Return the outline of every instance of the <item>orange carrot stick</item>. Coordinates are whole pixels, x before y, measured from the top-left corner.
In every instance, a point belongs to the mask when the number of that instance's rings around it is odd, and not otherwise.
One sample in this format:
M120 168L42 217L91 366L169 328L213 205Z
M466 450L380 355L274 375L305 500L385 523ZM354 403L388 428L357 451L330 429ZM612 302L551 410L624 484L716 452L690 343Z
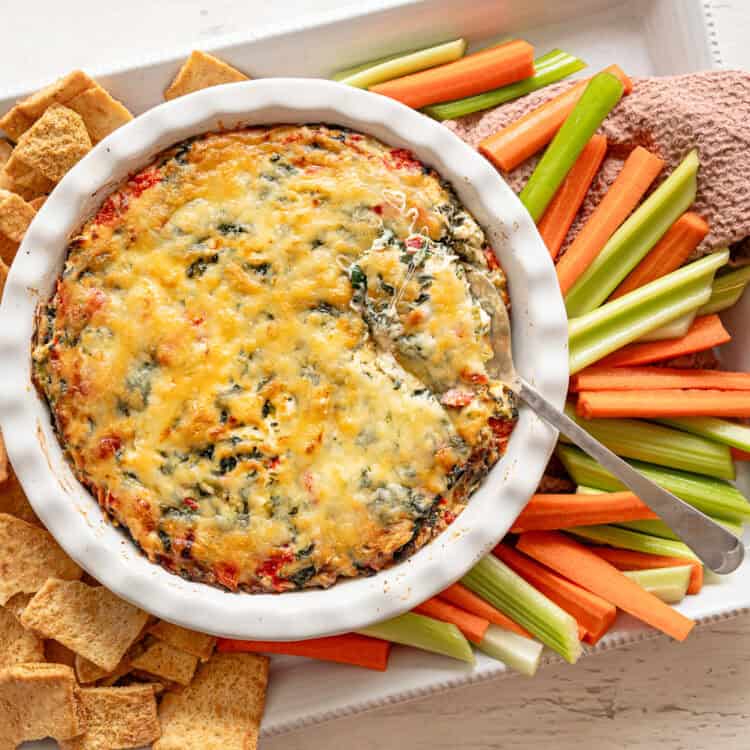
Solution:
M456 625L468 640L477 644L481 643L490 624L488 620L466 611L452 604L437 597L433 597L414 608L414 612Z
M586 145L555 195L538 224L538 230L548 249L553 260L556 258L575 217L604 158L607 147L606 136L595 134Z
M692 417L697 416L750 418L750 392L688 389L666 389L660 390L604 391L587 391L578 393L577 413L586 419L623 417L652 419L676 417Z
M679 268L708 233L710 228L705 220L696 213L688 211L678 218L646 256L621 283L612 294L610 299L615 299Z
M293 655L334 662L348 664L378 671L386 671L391 646L390 642L352 633L300 641L277 642L273 641L247 641L228 639L219 639L217 649L221 652L254 652Z
M575 618L579 625L587 631L582 638L593 645L604 635L614 622L616 615L616 608L610 603L543 566L506 544L502 543L495 547L493 553L538 590Z
M556 531L538 531L522 534L518 542L518 548L538 561L639 619L678 640L684 640L694 626L694 622L670 607L627 577L615 567L578 542Z
M438 594L439 598L451 604L503 628L528 638L534 638L530 633L506 615L498 610L466 587L459 583L454 583L446 589Z
M372 86L371 91L393 98L413 108L419 108L431 104L475 95L534 75L533 46L522 40L515 40L499 46L490 48L449 63Z
M557 275L562 293L566 294L597 256L610 238L638 204L648 188L663 168L665 162L657 156L639 146L631 152L617 177L556 266Z
M712 348L731 341L731 337L724 327L718 315L714 314L696 318L686 335L681 338L650 342L636 343L628 345L599 361L596 366L615 367L641 365L677 357Z
M561 94L547 101L543 104L480 142L478 150L498 168L507 172L512 170L550 142L572 110L588 84L588 79L575 84ZM624 85L624 94L632 92L632 83L625 73L616 65L606 67L605 71L617 76Z
M691 565L691 573L687 594L696 594L700 592L703 584L704 571L701 563L692 559L653 555L641 552L601 546L591 546L590 550L620 570L638 570Z
M569 528L575 526L595 525L640 520L651 520L659 517L633 493L628 491L597 494L535 494L510 528L513 533L536 530L552 530Z
M691 389L750 390L750 373L713 370L652 367L647 366L637 367L604 367L594 365L570 377L570 392L593 391L602 391L658 390L687 388Z
M732 458L736 461L750 461L750 452L745 451L737 448L732 447L730 450Z

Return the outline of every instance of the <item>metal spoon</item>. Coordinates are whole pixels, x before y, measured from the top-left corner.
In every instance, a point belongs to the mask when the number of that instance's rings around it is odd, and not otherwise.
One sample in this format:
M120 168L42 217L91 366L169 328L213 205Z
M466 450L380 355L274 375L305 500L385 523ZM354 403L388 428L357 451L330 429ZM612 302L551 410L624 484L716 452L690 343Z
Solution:
M666 522L669 527L691 548L704 564L716 573L725 574L732 572L740 565L744 557L744 546L736 536L704 514L657 485L635 470L564 414L551 405L541 394L515 372L511 350L510 324L507 311L496 289L487 276L473 269L467 269L467 277L474 295L491 318L491 340L494 356L487 364L488 374L504 383L539 416L562 433L621 481Z

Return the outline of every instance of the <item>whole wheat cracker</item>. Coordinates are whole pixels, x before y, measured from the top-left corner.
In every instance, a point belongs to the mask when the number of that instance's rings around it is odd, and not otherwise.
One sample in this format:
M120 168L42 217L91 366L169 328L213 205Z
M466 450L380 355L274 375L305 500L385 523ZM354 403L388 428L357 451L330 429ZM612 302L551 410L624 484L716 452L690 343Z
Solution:
M149 685L135 686L126 687L84 688L79 691L79 697L82 715L86 728L84 733L78 737L60 743L61 750L112 750L145 746L159 738L160 732L154 690Z
M29 225L36 214L36 210L20 196L7 190L0 189L0 233L15 242L20 243Z
M20 618L25 608L34 595L33 593L18 593L13 596L5 603L4 608L12 613L15 618L20 622Z
M151 675L184 685L188 685L192 679L198 663L198 658L190 654L175 648L167 643L159 640L155 640L147 645L145 651L131 661L131 668L146 672Z
M89 660L79 654L74 654L74 668L78 682L83 685L95 682L111 674L111 671L101 668Z
M148 617L146 613L121 599L104 587L91 587L77 581L67 581L50 578L26 607L21 618L22 624L38 632L47 638L53 638L103 669L110 671L115 669L126 652L139 635Z
M66 102L65 105L81 116L91 139L94 144L98 142L122 125L134 118L129 111L121 102L115 99L99 84L96 84Z
M53 639L45 639L44 645L45 660L50 663L62 664L74 668L76 654L69 649Z
M4 607L0 607L0 668L10 666L14 664L29 662L45 662L43 641L32 632L22 627L20 623L13 613Z
M8 160L12 151L12 146L9 142L2 138L0 138L0 167L2 167Z
M179 692L165 694L159 710L162 736L153 746L153 750L252 750L256 749L261 718L264 710L269 664L267 657L246 653L215 653L209 661L200 665L191 684Z
M248 80L248 76L212 55L195 49L183 64L171 84L164 92L164 99L169 100L206 88L217 85Z
M44 113L20 138L9 162L18 159L53 182L58 182L92 147L91 140L82 117L71 109L63 105L53 104Z
M42 525L29 502L12 467L9 462L8 467L8 479L0 485L0 514L8 514L19 518L28 523L40 526Z
M187 629L162 620L149 627L148 632L156 638L176 648L198 657L202 661L206 661L212 655L216 642L216 638L210 635Z
M21 136L45 111L48 107L55 103L64 104L87 89L97 84L87 74L79 70L75 70L45 87L19 102L0 119L0 130L5 131L10 138L17 141Z
M82 572L80 567L68 557L47 531L8 514L0 513L0 604L5 604L14 594L35 592L42 588L48 578L52 576L71 581L80 578Z
M76 698L76 683L72 668L58 664L27 663L14 665L0 670L0 748L12 748L23 742L51 737L59 741L75 737L84 731Z
M9 160L5 163L0 171L0 188L16 193L28 201L50 193L54 187L55 183L17 157L14 149Z

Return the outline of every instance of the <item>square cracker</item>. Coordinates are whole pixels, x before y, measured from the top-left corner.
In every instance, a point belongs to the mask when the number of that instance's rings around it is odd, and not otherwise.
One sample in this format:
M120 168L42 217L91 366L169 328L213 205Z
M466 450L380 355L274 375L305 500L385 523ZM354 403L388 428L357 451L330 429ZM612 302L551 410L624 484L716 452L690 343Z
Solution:
M114 98L100 85L96 84L68 101L64 105L81 115L92 142L97 143L120 126L133 119L132 115L122 103Z
M192 679L198 663L198 658L161 641L156 640L147 646L145 651L131 661L131 668L183 685L188 685Z
M195 49L182 66L173 81L164 93L165 99L170 100L189 93L213 86L228 83L249 80L246 75L210 54Z
M207 662L199 666L193 682L179 693L169 693L164 696L159 711L162 736L153 746L153 750L252 750L256 749L260 723L264 708L269 664L267 657L248 653L217 653Z
M0 604L5 604L14 594L37 592L51 575L62 579L73 580L80 578L82 572L80 567L63 551L47 531L8 514L0 513Z
M36 210L20 196L4 189L0 189L0 233L15 242L20 243L29 225L36 214Z
M160 737L160 730L154 691L150 685L135 685L126 687L84 688L79 691L81 711L86 730L81 736L60 743L61 750L109 750L119 748L130 748L146 746Z
M216 638L207 634L194 631L163 621L159 621L148 629L149 634L162 641L174 647L197 657L203 662L209 659L215 647Z
M82 92L96 84L88 75L79 70L75 70L69 74L36 92L18 103L0 119L0 129L5 131L10 138L17 141L20 137L45 111L48 107L55 103L64 104Z
M8 467L8 479L0 485L0 514L8 514L34 525L41 526L41 523L27 499L22 487L12 467L9 462ZM0 557L2 553L2 549L0 547Z
M64 665L52 664L27 663L0 669L0 748L12 748L21 742L51 737L58 740L65 740L77 736L85 729L80 718L76 695L76 682L72 669Z
M91 148L92 143L84 122L80 115L67 107L59 104L53 104L44 113L20 138L6 167L17 159L56 184Z
M0 171L0 188L16 193L28 201L51 192L54 187L55 183L17 157L14 149L9 160Z
M12 145L7 141L1 138L0 139L0 168L7 162L10 157L12 150Z
M91 587L77 581L68 581L50 578L28 604L21 617L22 624L48 638L53 638L108 672L113 671L140 633L148 617L146 613L121 599L104 587Z
M7 611L11 612L16 619L20 622L20 618L25 608L34 595L33 593L18 593L11 597L4 606Z
M44 641L44 648L45 660L50 663L63 664L70 667L74 667L76 655L69 649L53 639L48 639Z
M15 664L29 662L45 662L43 642L32 632L23 628L13 613L4 607L0 607L0 669Z

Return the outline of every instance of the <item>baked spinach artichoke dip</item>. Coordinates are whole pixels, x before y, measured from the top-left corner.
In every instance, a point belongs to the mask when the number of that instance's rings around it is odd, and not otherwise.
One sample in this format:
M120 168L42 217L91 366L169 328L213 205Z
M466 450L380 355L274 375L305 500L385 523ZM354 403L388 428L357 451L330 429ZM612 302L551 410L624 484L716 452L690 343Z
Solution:
M369 575L409 556L451 523L506 447L517 414L509 390L488 376L490 319L468 287L466 268L475 267L488 275L507 304L505 277L479 226L441 176L403 149L394 149L368 136L331 125L250 128L204 135L173 146L116 190L70 242L66 262L51 299L40 306L33 350L34 381L48 403L59 440L76 475L114 522L124 528L150 560L185 578L245 592L278 592L333 584L338 578Z

